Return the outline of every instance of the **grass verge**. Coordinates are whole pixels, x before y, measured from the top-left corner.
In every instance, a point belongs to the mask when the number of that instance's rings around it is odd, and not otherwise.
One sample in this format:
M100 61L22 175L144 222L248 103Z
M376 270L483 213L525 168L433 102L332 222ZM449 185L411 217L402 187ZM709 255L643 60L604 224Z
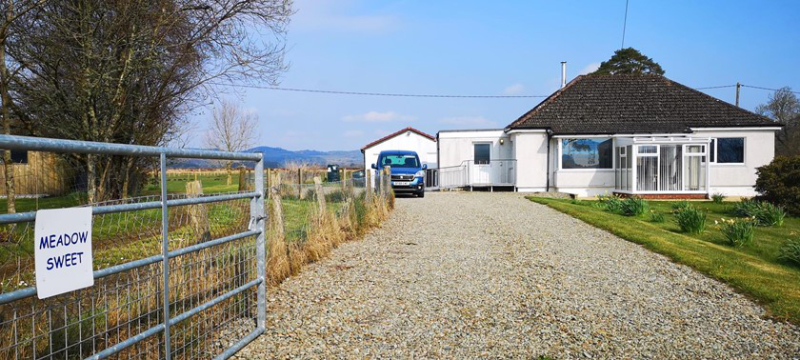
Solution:
M763 305L771 318L788 321L800 326L800 269L780 259L780 247L787 239L798 236L800 232L800 218L787 218L783 227L756 228L753 243L737 248L726 245L727 241L722 233L713 225L700 235L681 233L670 210L672 202L650 202L650 209L664 215L665 222L649 222L646 217L627 217L607 212L594 206L595 201L583 201L575 203L567 200L527 197L532 201L545 205L630 241L641 245L650 250L664 255L678 263L687 265L711 277L724 282ZM692 204L707 213L710 225L719 219L733 217L731 203L693 202Z

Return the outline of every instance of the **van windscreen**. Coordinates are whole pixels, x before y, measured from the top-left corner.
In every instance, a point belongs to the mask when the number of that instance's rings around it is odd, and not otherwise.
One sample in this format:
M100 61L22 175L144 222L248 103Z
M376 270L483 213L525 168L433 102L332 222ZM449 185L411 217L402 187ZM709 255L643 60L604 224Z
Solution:
M387 155L381 158L381 164L382 167L386 166L402 168L419 168L419 161L415 155Z

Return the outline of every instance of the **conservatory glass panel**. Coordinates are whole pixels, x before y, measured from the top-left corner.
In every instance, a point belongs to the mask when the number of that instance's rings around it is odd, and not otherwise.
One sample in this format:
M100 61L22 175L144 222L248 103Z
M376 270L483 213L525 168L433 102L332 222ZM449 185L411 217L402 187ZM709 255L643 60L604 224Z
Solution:
M684 190L689 191L704 191L706 183L706 169L707 165L706 158L703 153L705 149L702 145L688 145L686 148L686 153L684 157L684 179L685 183Z

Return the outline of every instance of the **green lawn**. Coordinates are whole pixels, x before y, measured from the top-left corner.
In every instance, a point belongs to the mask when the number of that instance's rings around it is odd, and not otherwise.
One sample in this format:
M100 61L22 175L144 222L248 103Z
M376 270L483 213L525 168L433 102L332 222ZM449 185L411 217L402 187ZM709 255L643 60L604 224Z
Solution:
M233 192L238 191L238 183L239 175L237 171L232 174L232 184L227 186L227 175L223 173L212 175L198 176L197 180L201 181L204 193L209 194L218 193ZM186 190L186 182L195 180L194 176L190 174L169 174L167 177L167 193L184 193ZM158 179L149 178L146 187L142 190L143 195L160 195L161 187Z
M800 324L800 267L778 259L779 248L788 238L800 236L800 218L787 217L782 227L758 227L753 242L740 248L732 247L713 223L722 218L733 218L732 203L717 204L709 201L690 203L708 214L706 230L700 235L682 233L674 221L671 206L673 202L650 201L649 210L660 212L665 215L666 221L660 223L648 222L649 214L639 217L627 217L607 212L593 206L597 201L577 201L528 197L532 201L543 204L628 240L642 245L647 248L729 284L740 292L763 304L771 317Z

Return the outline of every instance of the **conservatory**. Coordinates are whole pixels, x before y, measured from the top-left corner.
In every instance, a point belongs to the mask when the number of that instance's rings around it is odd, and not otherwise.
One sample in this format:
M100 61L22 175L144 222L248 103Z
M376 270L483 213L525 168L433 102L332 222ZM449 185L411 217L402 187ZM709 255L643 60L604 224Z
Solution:
M651 137L615 137L614 153L615 169L615 192L623 194L652 194L656 195L685 194L708 194L710 181L709 164L709 154L711 139L706 137L679 136L675 137Z

